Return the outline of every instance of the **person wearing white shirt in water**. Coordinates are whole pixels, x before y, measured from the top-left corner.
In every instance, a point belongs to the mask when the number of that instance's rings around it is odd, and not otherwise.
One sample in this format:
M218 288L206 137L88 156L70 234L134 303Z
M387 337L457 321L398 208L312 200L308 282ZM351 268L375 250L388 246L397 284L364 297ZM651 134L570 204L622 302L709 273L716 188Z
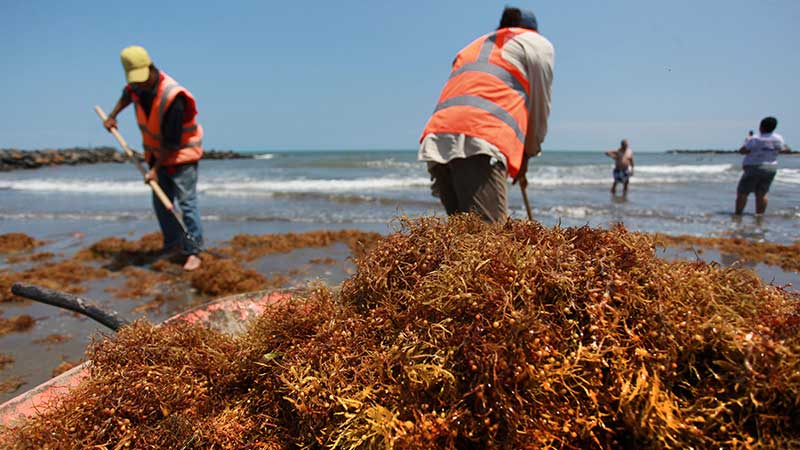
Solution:
M777 119L773 117L766 117L760 122L758 135L751 138L740 148L739 152L746 155L742 161L743 173L737 187L737 194L735 206L735 215L741 215L745 207L750 193L755 193L755 206L756 214L760 215L764 214L768 203L767 194L777 171L777 155L784 147L784 141L781 135L773 132L777 126Z

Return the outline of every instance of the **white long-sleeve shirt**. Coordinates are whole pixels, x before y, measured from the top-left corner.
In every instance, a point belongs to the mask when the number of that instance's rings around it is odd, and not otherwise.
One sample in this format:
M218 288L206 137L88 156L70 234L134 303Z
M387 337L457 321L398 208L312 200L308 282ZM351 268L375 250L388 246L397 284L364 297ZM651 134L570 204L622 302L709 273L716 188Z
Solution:
M745 147L749 152L743 159L742 166L754 165L767 165L778 166L777 158L779 153L784 147L784 141L782 135L774 133L760 133L746 142Z
M528 102L528 123L525 144L525 153L533 156L541 153L541 145L547 133L547 123L550 110L554 60L554 47L546 38L535 32L526 32L515 36L503 46L503 58L518 68L529 80L530 93ZM445 164L453 159L483 154L492 156L508 167L503 154L497 147L483 139L458 133L432 133L425 136L421 142L418 154L418 160L433 163Z

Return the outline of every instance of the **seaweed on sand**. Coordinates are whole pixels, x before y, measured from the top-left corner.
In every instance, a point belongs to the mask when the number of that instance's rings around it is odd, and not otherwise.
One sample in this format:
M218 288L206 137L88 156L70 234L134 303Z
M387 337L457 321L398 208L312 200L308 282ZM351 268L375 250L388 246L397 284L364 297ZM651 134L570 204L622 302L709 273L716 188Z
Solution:
M74 294L82 294L87 288L81 284L88 280L100 279L108 276L109 272L104 269L86 265L74 260L61 260L63 261L48 262L20 272L0 272L0 302L14 302L27 300L11 293L11 286L16 282L24 282L35 283L44 287L65 291Z
M759 262L780 267L784 270L789 271L800 272L800 241L796 241L790 245L767 242L756 242L738 237L701 237L684 235L680 236L672 236L656 233L654 239L657 245L690 248L696 247L705 248L714 248L723 253L735 255L745 261Z
M35 239L23 233L8 233L4 234L0 234L0 254L13 253L32 250L32 249L43 244L43 242Z

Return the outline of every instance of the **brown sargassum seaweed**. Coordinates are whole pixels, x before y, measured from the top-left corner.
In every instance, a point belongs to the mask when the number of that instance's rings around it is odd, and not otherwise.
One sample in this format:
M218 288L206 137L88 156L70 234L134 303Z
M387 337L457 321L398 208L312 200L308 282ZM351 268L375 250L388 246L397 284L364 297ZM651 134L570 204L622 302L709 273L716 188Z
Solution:
M800 272L800 239L792 244L786 245L768 242L755 242L739 237L701 237L684 235L678 236L672 236L656 233L653 237L657 245L666 247L671 246L691 249L697 247L702 248L714 248L722 253L733 254L743 261L754 262L759 262L780 267L784 270L789 271Z
M242 337L231 337L194 326L155 327L140 321L90 347L91 377L52 411L15 429L5 429L0 441L6 448L76 448L355 449L568 448L572 449L755 448L796 448L800 443L800 308L797 295L762 283L753 272L694 262L668 262L655 257L652 238L623 229L545 228L534 222L511 221L503 226L490 226L468 215L448 220L432 218L401 222L400 228L357 261L357 271L337 292L322 286L268 310Z

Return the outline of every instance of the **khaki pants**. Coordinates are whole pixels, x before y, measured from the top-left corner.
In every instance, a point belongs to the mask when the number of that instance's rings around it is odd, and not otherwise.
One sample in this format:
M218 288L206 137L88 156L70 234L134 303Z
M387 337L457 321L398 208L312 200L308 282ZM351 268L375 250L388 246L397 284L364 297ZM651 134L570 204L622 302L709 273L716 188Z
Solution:
M435 164L429 170L433 180L432 189L433 195L439 197L448 215L459 213L476 212L485 222L505 222L507 215L507 185L505 168L501 163L490 164L491 157L487 155L477 155L466 158L459 158L452 160L446 164Z

